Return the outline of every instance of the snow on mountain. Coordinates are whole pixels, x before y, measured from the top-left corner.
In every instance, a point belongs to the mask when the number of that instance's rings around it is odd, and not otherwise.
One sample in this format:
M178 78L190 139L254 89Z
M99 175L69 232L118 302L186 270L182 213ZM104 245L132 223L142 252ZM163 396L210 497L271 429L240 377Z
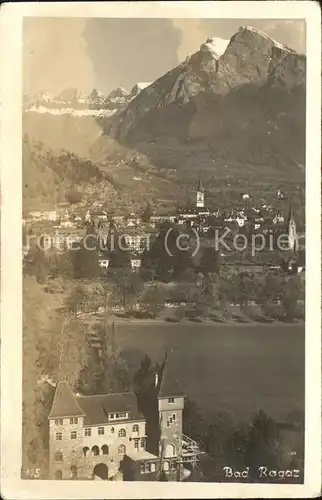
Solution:
M113 115L117 110L101 109L75 109L71 107L67 108L50 108L40 105L38 106L32 106L24 111L30 113L36 112L42 114L46 113L58 116L61 115L86 116L93 116L108 117Z
M130 100L134 98L144 89L152 84L152 82L139 82L134 85L130 93Z
M231 40L227 40L219 38L212 37L207 39L205 43L201 45L200 50L205 52L206 51L210 52L212 56L216 59L220 59L219 58L225 51L230 41Z
M100 116L107 117L125 108L129 103L133 99L145 88L151 84L147 83L137 83L129 93L125 88L119 87L110 92L107 97L100 91L95 89L89 94L82 93L76 88L65 89L54 97L52 94L43 92L34 97L24 96L24 106L25 112L32 113L36 112L42 114L47 113L55 115L94 116Z

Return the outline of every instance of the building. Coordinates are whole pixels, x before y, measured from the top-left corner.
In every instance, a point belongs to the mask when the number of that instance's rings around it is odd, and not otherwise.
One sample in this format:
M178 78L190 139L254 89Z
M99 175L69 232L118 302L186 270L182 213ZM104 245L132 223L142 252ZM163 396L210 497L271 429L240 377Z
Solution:
M91 396L82 396L74 394L66 382L60 381L57 385L52 407L49 417L49 453L50 479L92 479L96 474L103 479L109 479L118 474L121 462L126 453L133 453L145 450L146 442L146 422L142 414L138 411L136 397L134 393L114 394L107 394Z
M168 480L178 481L185 475L184 464L189 463L193 465L197 462L200 451L196 442L183 434L182 425L184 402L185 397L167 361L155 375L155 387L153 391L156 403L156 422L159 438L156 448L157 452L149 449L145 416L139 409L137 396L133 393L109 394L86 396L73 393L67 382L61 381L57 384L53 402L49 417L49 469L50 479L101 479L139 481L156 480L162 471L166 475Z

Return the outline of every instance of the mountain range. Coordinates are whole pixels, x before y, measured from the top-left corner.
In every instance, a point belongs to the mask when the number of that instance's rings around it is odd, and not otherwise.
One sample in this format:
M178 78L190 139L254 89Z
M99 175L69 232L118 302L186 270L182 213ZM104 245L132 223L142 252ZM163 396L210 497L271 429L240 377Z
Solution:
M33 140L39 140L54 150L65 148L80 156L102 164L125 162L134 155L144 157L149 165L164 170L176 170L178 176L195 178L196 172L202 169L209 173L209 179L223 179L228 173L244 179L251 172L262 181L271 177L289 179L290 175L303 178L305 157L306 57L272 39L262 32L249 26L243 26L228 40L208 38L193 55L152 83L138 83L130 91L119 87L106 96L95 89L87 96L76 89L68 89L55 96L44 94L30 98L24 97L23 127L26 134Z

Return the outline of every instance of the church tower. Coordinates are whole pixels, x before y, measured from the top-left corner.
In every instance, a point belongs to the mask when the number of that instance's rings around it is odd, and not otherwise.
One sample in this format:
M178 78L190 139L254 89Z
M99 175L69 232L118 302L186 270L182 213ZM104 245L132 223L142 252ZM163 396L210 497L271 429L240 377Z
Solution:
M199 176L199 178L197 191L196 206L198 208L204 208L204 189L202 183L202 176L200 171Z
M296 224L292 206L292 204L290 204L289 212L287 222L288 235L289 249L294 252L296 249L297 235L296 228Z

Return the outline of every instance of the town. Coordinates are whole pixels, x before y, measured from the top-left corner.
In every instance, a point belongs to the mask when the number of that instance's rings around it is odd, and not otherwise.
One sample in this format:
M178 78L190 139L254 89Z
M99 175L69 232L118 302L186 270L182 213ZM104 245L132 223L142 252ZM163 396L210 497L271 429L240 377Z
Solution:
M205 192L200 172L196 192L196 206L179 210L177 214L156 215L148 204L141 214L111 216L102 209L80 211L58 210L32 212L24 220L24 265L27 273L34 269L34 262L41 254L49 267L47 271L48 289L59 291L59 262L50 268L49 260L69 260L71 277L77 279L80 284L84 280L95 280L102 283L118 283L120 293L110 305L116 314L144 318L157 317L164 309L163 319L177 321L185 317L198 320L207 314L196 310L203 309L201 294L216 309L220 308L220 303L228 302L236 310L230 315L237 321L257 320L266 321L303 318L303 298L298 296L292 312L282 310L281 302L283 298L278 284L286 286L290 280L297 281L303 289L305 270L303 227L298 227L292 205L288 202L288 211L285 215L275 207L266 204L258 208L253 205L251 194L244 193L238 206L225 213L208 209L205 202ZM207 308L209 317L214 321L224 321L229 315L227 308L219 314ZM247 280L252 282L252 291L243 296L241 282L247 287ZM91 310L89 304L78 313L96 313L97 301ZM278 190L276 194L276 206L280 205L286 194ZM128 280L132 286L124 284L124 277L131 271L135 273ZM216 293L223 297L216 299Z

